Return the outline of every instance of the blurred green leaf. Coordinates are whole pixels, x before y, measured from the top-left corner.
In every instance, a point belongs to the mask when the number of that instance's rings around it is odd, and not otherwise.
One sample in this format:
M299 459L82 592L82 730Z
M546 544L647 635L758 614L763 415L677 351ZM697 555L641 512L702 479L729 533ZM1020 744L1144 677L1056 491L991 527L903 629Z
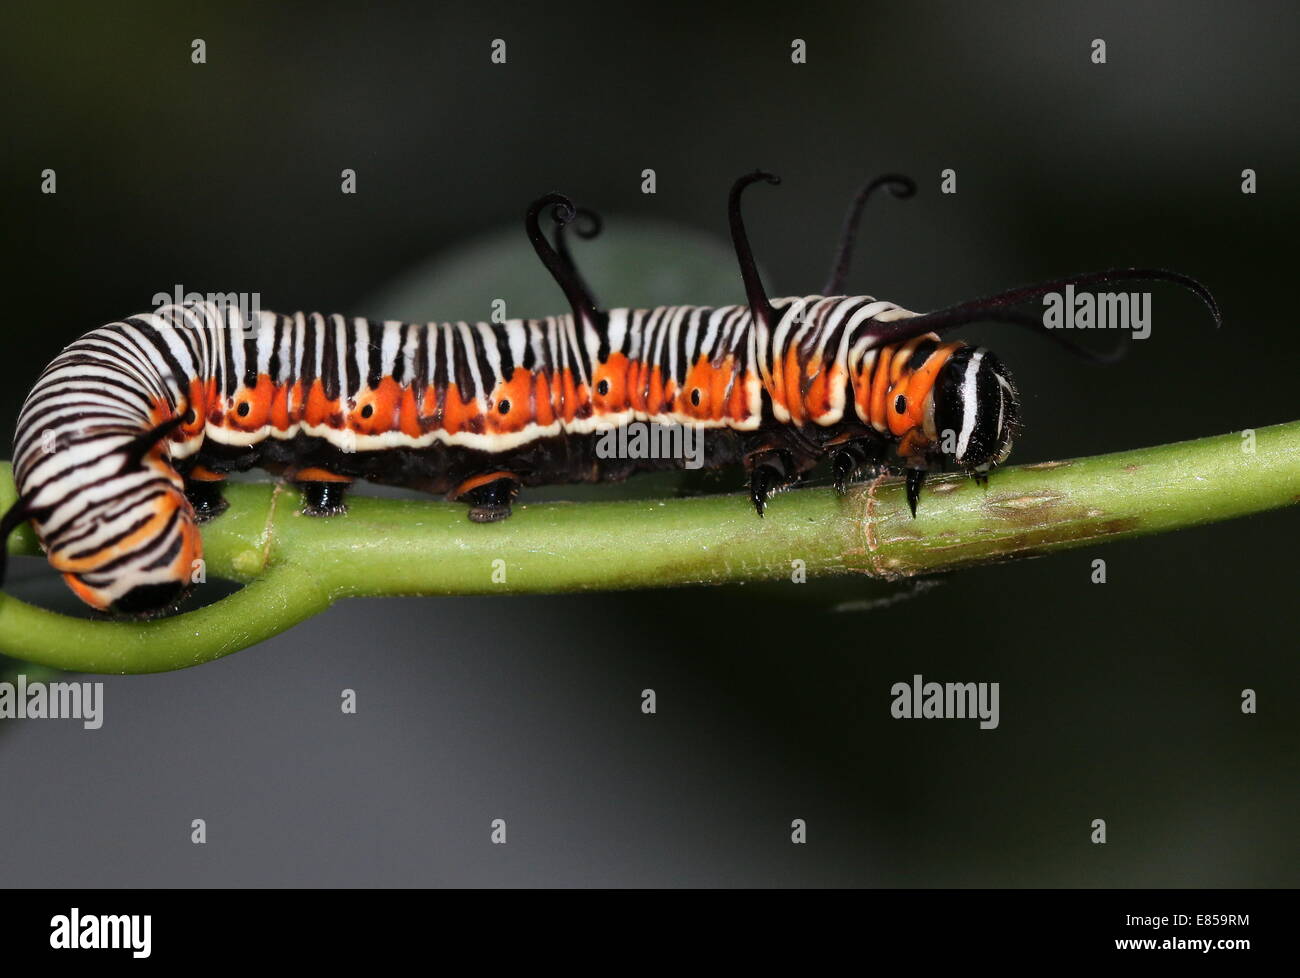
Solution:
M590 241L571 236L573 258L597 297L606 307L647 307L663 304L723 305L744 300L734 253L724 239L664 222L637 220L624 223L610 218L601 235ZM521 222L520 227L488 233L444 254L437 254L379 289L359 313L408 320L488 320L494 299L504 299L509 318L536 318L569 311L563 295L540 262L526 238Z

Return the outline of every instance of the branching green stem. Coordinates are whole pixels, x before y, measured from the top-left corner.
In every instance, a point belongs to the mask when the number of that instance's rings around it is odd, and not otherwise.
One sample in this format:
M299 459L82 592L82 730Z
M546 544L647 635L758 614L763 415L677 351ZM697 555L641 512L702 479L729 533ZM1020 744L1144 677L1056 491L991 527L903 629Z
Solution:
M206 662L257 643L326 608L339 597L364 596L548 593L790 579L793 561L802 561L809 578L851 572L890 580L1178 529L1283 507L1300 501L1300 421L1256 430L1253 445L1240 433L1090 458L999 469L986 489L959 475L928 482L918 518L910 518L899 479L878 480L839 496L827 488L802 489L778 496L760 521L743 494L674 499L522 505L502 524L471 525L461 504L352 497L348 516L320 520L300 515L298 494L270 483L229 486L230 510L203 528L208 575L246 583L239 592L195 611L146 623L76 619L31 606L9 595L0 596L0 651L29 661L81 672L134 673L169 670ZM41 553L29 528L9 541L12 553ZM7 464L0 473L0 505L11 505L14 492Z

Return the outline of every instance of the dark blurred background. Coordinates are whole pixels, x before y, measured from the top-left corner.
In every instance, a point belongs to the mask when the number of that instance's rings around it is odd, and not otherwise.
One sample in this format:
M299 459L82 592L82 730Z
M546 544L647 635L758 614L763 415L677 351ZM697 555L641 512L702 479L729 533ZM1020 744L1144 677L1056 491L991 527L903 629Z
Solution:
M899 169L922 183L916 200L873 202L851 287L921 310L1071 271L1125 264L1158 264L1201 277L1221 300L1226 325L1216 333L1193 299L1157 288L1153 335L1117 367L1095 370L1028 336L990 326L963 334L995 345L1025 392L1021 462L1130 448L1296 419L1293 312L1300 14L1292 4L1193 3L748 5L712 15L706 7L249 5L7 4L0 36L6 302L0 417L9 430L38 372L64 345L98 324L146 309L155 291L260 291L264 307L431 319L488 314L470 253L518 230L523 207L538 193L559 188L608 215L607 240L673 230L684 262L721 245L728 183L756 165L781 173L784 185L752 196L750 229L775 295L819 289L849 195L866 176ZM770 885L1295 886L1297 881L1295 510L1186 532L957 574L917 597L856 611L862 581L573 597L354 601L229 660L169 675L107 679L104 729L31 721L0 726L0 882L10 885ZM940 681L1000 681L1002 726L891 720L889 686L916 673ZM739 300L743 294L685 295L668 250L629 297L591 244L593 284L608 304ZM507 289L516 316L563 310L541 271L521 259ZM23 561L16 593L38 595L50 577ZM470 269L432 286L422 306L420 268ZM509 845L489 845L491 819L508 820ZM358 690L359 715L339 715L342 688ZM1259 715L1240 714L1242 688L1259 691ZM1091 819L1107 819L1109 844L1089 844ZM939 171L957 170L958 194L938 193ZM208 820L208 845L189 844L194 817ZM790 844L791 819L808 821L808 845ZM341 169L357 170L358 194L339 193ZM1240 193L1242 169L1258 171L1259 193ZM658 715L639 712L645 687L658 691ZM1089 582L1096 556L1107 559L1109 584ZM489 63L492 39L507 41L507 65ZM640 193L642 169L657 170L658 194ZM807 41L807 64L790 63L792 39ZM57 195L39 193L45 168L57 171ZM207 64L190 63L192 39L207 42ZM1090 61L1092 39L1107 41L1107 64Z

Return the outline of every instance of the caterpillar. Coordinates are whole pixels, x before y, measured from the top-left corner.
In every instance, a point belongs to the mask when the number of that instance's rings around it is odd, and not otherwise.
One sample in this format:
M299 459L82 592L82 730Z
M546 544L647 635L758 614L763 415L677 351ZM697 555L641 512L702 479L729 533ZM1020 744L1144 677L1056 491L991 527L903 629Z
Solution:
M1018 390L993 351L942 335L977 319L1030 327L1073 347L1022 307L1058 289L1130 280L1165 280L1191 289L1220 318L1214 298L1197 280L1162 269L1112 269L1040 283L923 314L869 296L841 294L865 201L879 188L905 198L917 189L907 177L890 175L869 182L852 201L827 286L818 294L769 300L759 276L740 209L745 187L778 178L757 170L734 182L727 215L747 300L740 305L601 310L578 271L565 238L566 224L590 238L600 222L559 193L541 196L525 212L527 237L569 302L569 313L541 319L419 324L261 310L250 322L230 306L200 302L167 306L95 329L67 347L43 372L21 410L13 443L17 503L3 516L2 534L30 521L52 565L81 600L101 612L144 616L174 607L185 594L203 548L198 525L222 512L221 482L231 473L258 466L302 486L305 514L328 517L344 511L347 487L358 478L439 493L466 502L476 523L505 519L521 487L568 482L621 480L639 471L682 464L672 458L603 458L594 448L599 435L635 422L697 426L703 433L705 467L743 464L759 517L772 496L829 458L837 489L863 474L902 473L914 518L927 471L952 467L981 480L1009 454L1020 416ZM556 225L553 243L540 227L548 207Z

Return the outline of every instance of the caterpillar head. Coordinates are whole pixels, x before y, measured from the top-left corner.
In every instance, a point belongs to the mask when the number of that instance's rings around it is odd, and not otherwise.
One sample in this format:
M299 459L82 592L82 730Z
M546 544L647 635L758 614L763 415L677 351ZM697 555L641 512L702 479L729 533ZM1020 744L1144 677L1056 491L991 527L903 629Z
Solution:
M147 616L173 606L191 590L203 549L194 511L183 490L180 478L164 460L149 460L136 472L119 477L119 492L88 505L66 529L37 525L37 531L46 541L49 560L77 596L96 610L124 615Z
M990 351L981 347L963 346L947 360L936 379L934 391L934 422L941 454L954 467L974 472L984 472L992 465L999 464L1009 455L1019 418L1019 399L1014 385L1002 362Z

